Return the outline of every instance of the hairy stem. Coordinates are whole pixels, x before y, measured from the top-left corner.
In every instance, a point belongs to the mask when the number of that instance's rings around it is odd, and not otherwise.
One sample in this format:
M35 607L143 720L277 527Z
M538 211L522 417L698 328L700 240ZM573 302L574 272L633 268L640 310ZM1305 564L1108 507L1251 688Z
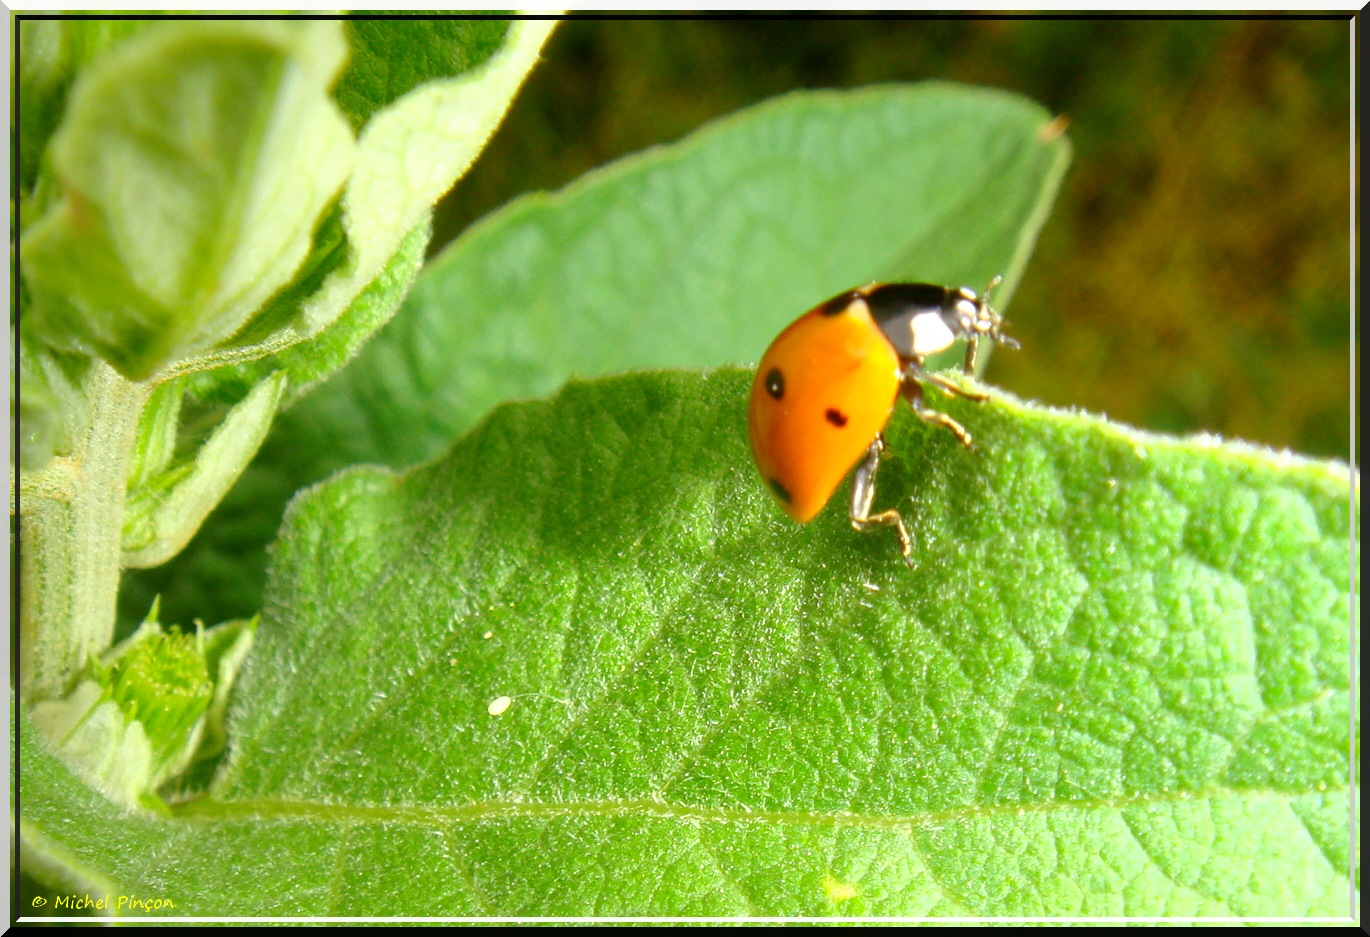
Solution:
M86 382L87 411L81 425L75 428L72 453L21 482L22 516L20 523L20 645L19 680L22 699L30 701L61 694L69 676L110 645L114 634L129 460L141 414L153 385L127 381L103 362L94 362ZM49 485L42 484L44 474L60 471L62 477Z

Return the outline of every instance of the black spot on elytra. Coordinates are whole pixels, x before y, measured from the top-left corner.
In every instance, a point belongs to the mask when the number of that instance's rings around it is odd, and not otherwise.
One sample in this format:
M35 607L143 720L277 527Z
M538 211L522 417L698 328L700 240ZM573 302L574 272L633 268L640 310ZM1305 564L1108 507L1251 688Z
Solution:
M774 399L778 400L782 398L784 393L784 378L782 372L777 368L773 368L767 374L765 380L765 385L768 392Z
M828 408L825 413L826 420L832 425L838 428L844 427L848 421L847 415L834 408Z
M780 483L778 479L772 478L769 481L770 486L777 496L785 503L791 503L792 497L785 487Z

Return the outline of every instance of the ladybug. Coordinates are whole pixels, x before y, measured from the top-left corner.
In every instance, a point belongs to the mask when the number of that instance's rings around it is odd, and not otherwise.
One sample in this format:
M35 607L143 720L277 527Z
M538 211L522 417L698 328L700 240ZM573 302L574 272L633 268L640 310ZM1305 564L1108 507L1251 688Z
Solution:
M808 311L780 333L761 358L750 393L748 424L751 448L758 471L783 510L796 522L806 523L822 510L843 478L856 465L849 512L852 526L860 532L884 525L895 527L904 561L913 568L911 539L901 515L893 509L871 514L875 477L884 444L882 433L901 395L921 420L946 427L968 448L972 438L957 421L924 405L925 382L978 402L987 398L924 370L925 359L964 338L968 341L963 371L972 374L980 340L987 339L1014 349L1019 344L1001 333L1002 317L989 305L989 294L1003 279L995 276L981 296L966 287L955 289L923 283L875 283L845 291Z

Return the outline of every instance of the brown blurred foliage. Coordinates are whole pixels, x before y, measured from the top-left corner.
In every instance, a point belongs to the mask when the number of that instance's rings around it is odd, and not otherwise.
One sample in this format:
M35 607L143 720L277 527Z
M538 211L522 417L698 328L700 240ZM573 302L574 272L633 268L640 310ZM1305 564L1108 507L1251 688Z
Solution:
M1076 155L1008 316L1024 350L997 355L987 378L1026 398L1103 413L1116 420L1165 432L1207 431L1321 456L1348 458L1353 370L1358 383L1358 345L1350 343L1350 26L1347 18L955 19L572 19L561 24L500 132L440 211L435 246L519 193L561 187L589 169L645 147L677 139L709 120L788 90L939 78L1000 87L1026 95L1067 118Z

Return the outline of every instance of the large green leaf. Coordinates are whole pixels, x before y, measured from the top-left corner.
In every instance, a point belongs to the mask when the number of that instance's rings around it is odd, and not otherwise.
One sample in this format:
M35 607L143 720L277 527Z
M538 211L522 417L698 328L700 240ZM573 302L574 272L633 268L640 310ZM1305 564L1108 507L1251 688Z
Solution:
M400 475L378 467L349 471L297 498L277 546L258 643L235 692L229 763L208 794L161 819L119 815L67 775L24 730L23 843L67 884L170 899L177 914L330 915L916 915L1343 916L1352 889L1350 662L1350 480L1345 469L1209 440L1162 439L996 395L987 405L936 398L976 435L978 452L901 411L892 425L877 504L899 505L915 530L917 571L905 569L889 531L855 534L837 504L805 528L784 520L748 465L744 423L747 371L651 372L570 385L553 400L502 406L441 459Z

